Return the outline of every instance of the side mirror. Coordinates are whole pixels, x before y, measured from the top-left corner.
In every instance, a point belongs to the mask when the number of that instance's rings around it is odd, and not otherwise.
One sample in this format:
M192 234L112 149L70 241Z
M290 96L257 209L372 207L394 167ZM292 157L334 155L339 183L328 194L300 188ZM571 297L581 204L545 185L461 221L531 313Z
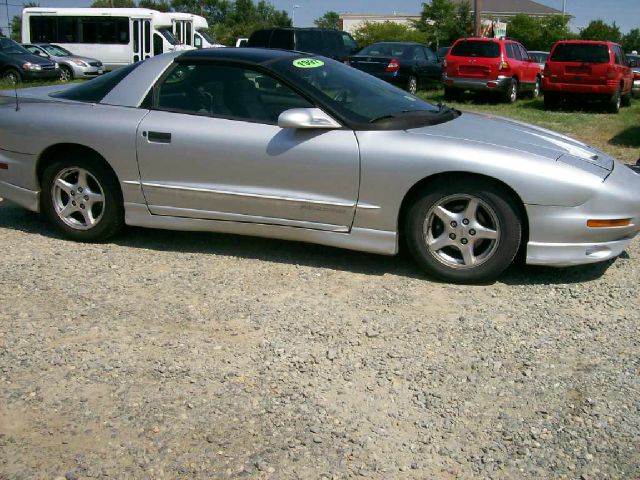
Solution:
M287 110L281 113L278 119L278 126L281 128L308 129L338 129L343 126L336 121L322 110L317 108L296 108Z

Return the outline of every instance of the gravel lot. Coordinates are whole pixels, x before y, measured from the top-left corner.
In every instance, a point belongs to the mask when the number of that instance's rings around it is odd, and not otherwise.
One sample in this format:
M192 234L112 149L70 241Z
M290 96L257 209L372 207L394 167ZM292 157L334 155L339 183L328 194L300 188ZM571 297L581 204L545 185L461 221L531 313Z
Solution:
M640 240L613 263L562 270L514 267L494 285L470 287L441 284L424 277L407 257L389 258L288 242L209 234L127 229L110 244L82 245L60 239L39 216L2 202L0 206L0 286L3 292L0 317L0 479L66 478L238 478L309 479L367 477L377 479L635 479L640 478Z

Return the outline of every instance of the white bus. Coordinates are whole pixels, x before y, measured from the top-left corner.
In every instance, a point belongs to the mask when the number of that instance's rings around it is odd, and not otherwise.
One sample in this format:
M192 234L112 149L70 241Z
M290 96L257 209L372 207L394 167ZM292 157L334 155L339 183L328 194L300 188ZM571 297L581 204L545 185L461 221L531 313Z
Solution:
M76 55L96 58L102 61L107 71L170 51L193 48L186 45L180 45L172 33L172 21L164 14L150 9L132 8L34 8L24 8L22 15L22 43L51 43L62 46Z
M168 12L163 14L167 16L171 19L173 34L178 42L187 45L192 46L199 49L203 48L224 47L224 45L217 43L215 39L208 34L208 30L209 26L207 21L204 17L188 13L176 12Z

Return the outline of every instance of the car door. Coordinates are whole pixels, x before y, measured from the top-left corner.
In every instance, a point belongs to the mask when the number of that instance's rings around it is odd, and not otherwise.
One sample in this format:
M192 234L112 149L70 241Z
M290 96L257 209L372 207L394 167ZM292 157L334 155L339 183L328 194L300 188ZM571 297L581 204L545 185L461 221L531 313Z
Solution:
M358 193L360 172L358 144L354 132L346 129L328 130L308 130L282 129L277 126L277 118L283 110L312 106L307 100L265 73L246 67L211 63L177 64L154 87L154 107L140 124L137 139L137 152L143 190L151 214L281 225L345 232L349 231L353 220Z
M427 77L433 79L440 80L442 75L442 64L438 62L437 55L429 48L423 47L424 52L427 59Z
M523 63L522 64L523 71L526 71L526 81L534 85L537 77L540 72L540 68L538 63L531 58L527 50L520 44L516 44L520 50L522 58Z

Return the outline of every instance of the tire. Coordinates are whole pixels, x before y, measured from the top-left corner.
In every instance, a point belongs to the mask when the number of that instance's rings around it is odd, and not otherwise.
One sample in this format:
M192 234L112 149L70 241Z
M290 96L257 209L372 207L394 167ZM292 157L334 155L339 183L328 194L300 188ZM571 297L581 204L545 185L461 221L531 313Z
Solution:
M503 96L504 101L511 104L516 102L518 98L519 90L519 86L518 81L514 78L512 78L510 83L507 89L504 93Z
M71 152L67 158L56 160L46 167L42 176L42 211L52 225L66 237L79 242L96 242L105 240L118 232L124 224L124 209L121 195L115 175L99 158L79 152L75 155Z
M538 75L538 77L536 77L536 80L534 88L530 94L531 98L535 99L539 97L541 93L542 85L541 79Z
M411 206L405 219L405 231L408 248L417 263L429 274L446 281L464 284L489 282L499 276L513 261L519 249L522 235L522 222L515 206L516 202L506 190L497 185L471 179L462 179L431 184Z
M407 80L407 91L414 95L417 94L418 88L418 81L416 76L410 75Z
M460 94L461 92L457 89L453 87L451 87L445 86L444 91L444 96L446 101L455 101L459 99L460 98Z
M19 83L22 81L22 77L19 71L15 69L11 68L9 68L2 73L2 79L11 83Z
M607 112L615 114L619 113L622 103L622 92L619 86L616 91L612 97L608 100L607 105Z
M64 65L60 65L60 81L65 82L75 79L74 78L73 72L68 66Z
M559 107L560 99L557 93L553 92L545 92L544 95L544 106L546 110L554 110L558 108Z
M632 95L630 91L628 94L622 96L621 101L621 106L626 107L627 107L631 106L632 100Z

